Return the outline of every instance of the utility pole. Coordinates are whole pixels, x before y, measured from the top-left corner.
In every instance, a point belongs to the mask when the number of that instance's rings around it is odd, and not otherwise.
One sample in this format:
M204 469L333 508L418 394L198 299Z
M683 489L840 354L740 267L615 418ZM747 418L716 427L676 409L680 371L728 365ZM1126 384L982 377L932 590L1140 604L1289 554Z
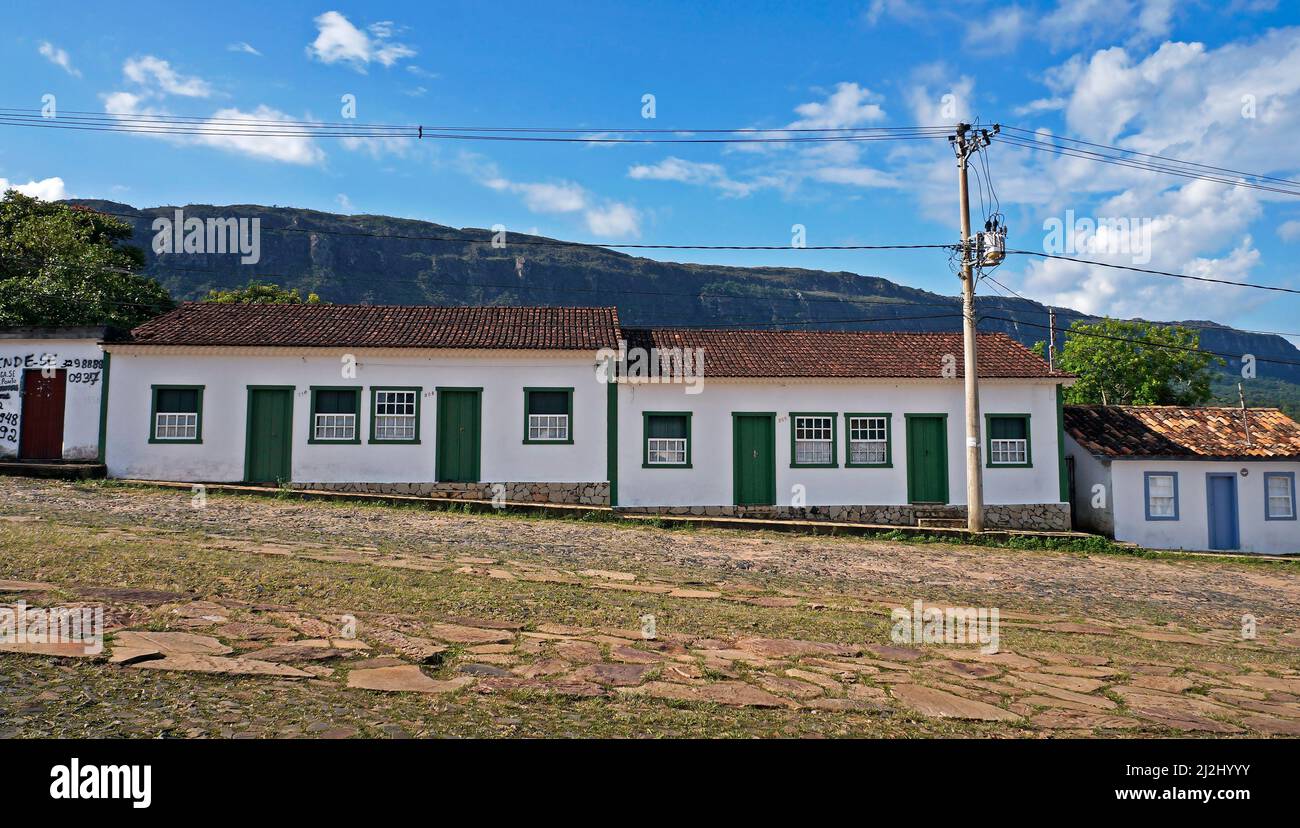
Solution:
M1054 308L1049 308L1049 339L1047 349L1047 359L1049 367L1049 371L1054 370L1055 340L1056 330L1056 317Z
M966 445L966 464L968 531L981 533L984 529L984 513L980 441L980 413L978 391L977 347L974 293L975 283L974 257L975 253L970 224L967 162L970 156L989 142L988 131L974 132L969 124L957 124L956 135L950 137L958 162L961 239L961 276L963 296L963 326Z

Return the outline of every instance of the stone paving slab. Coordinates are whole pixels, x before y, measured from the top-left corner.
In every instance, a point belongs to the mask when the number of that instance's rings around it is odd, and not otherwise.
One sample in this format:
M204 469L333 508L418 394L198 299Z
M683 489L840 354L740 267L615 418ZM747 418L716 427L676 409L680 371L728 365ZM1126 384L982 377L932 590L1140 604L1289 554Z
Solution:
M892 695L906 706L926 716L945 718L969 719L991 721L1019 721L1021 717L1010 711L979 701L965 698L933 688L912 684L900 684L892 688Z

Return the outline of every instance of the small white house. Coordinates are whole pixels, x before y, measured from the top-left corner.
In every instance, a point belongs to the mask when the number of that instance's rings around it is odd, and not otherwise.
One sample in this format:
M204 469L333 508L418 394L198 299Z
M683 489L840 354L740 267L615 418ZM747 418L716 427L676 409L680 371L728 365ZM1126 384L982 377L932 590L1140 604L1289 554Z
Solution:
M624 507L687 514L776 516L912 525L965 521L966 488L964 387L960 333L712 330L702 329L625 329L627 357L619 379L617 503ZM988 527L1069 530L1069 510L1060 445L1060 393L1070 376L1050 371L1045 361L1003 334L979 335L984 497ZM660 366L659 377L637 369L638 355L657 354L648 364ZM668 370L677 361L688 370Z
M1300 470L1300 426L1278 410L1202 407L1065 405L1066 451L1073 464L1075 519L1078 527L1154 549L1231 550L1256 553L1300 553L1300 525L1297 521L1296 478Z
M108 381L108 361L98 344L112 332L105 327L0 327L0 460L99 462L102 434L102 391Z
M670 513L794 516L908 525L964 517L965 484L961 342L959 334L622 329L614 308L453 308L316 305L228 305L187 304L104 346L112 358L106 458L110 476L192 482L279 482L299 487L588 504ZM987 525L1042 529L1070 528L1061 441L1060 388L1071 380L1006 336L980 336Z

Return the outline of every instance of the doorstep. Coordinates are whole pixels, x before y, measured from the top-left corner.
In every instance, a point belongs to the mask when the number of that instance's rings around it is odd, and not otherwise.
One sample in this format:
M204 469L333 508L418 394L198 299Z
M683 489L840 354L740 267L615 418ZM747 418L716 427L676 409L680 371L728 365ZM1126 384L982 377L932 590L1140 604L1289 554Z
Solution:
M98 479L106 477L106 465L94 462L57 460L11 460L0 461L0 475L53 479L81 480L90 479Z

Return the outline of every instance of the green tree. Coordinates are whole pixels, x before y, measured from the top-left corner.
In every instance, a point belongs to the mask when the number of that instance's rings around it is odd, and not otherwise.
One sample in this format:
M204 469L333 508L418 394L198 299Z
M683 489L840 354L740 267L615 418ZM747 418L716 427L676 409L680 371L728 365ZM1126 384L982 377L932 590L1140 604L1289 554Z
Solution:
M78 206L38 200L9 189L0 200L0 325L69 326L106 324L129 329L170 309L175 305L165 289L153 279L135 272L145 264L144 251L123 243L133 235L130 223Z
M221 290L212 289L202 301L227 304L321 304L321 299L317 294L311 293L304 299L297 289L285 289L273 283L252 280L244 287Z
M1076 320L1066 332L1065 341L1055 363L1058 369L1078 375L1077 382L1065 390L1065 402L1080 404L1143 405L1188 405L1203 404L1211 399L1212 366L1225 364L1224 360L1198 350L1199 334L1196 330L1176 325L1160 325L1142 322L1106 319L1091 324ZM1033 347L1040 355L1045 353L1045 342L1038 342Z

